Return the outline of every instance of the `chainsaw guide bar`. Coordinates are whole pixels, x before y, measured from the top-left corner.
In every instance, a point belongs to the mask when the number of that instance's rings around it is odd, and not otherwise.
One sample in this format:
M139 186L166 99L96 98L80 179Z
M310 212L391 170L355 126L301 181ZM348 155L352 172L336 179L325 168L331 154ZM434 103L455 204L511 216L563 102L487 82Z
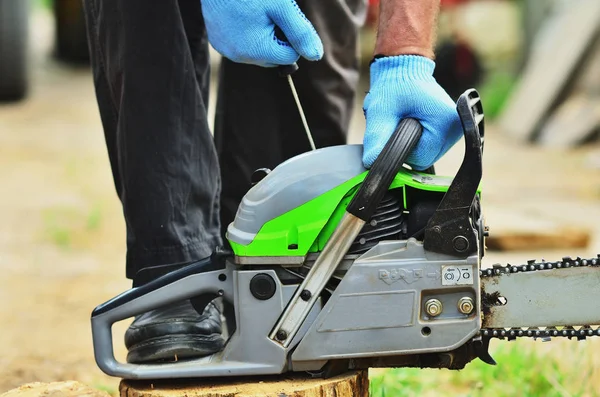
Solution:
M592 287L597 284L600 274L597 270L600 266L600 256L586 259L565 257L560 261L549 262L545 261L538 262L531 260L521 265L495 265L491 268L479 270L483 290L482 299L483 325L479 333L480 337L512 340L525 337L532 338L542 338L548 340L553 337L576 338L583 341L587 337L600 336L600 317L596 324L560 323L561 319L571 314L589 319L594 317L584 308L576 305L597 306L599 300L589 294L600 289ZM560 280L561 288L566 289L571 296L577 294L583 296L585 300L567 299L547 299L548 295L563 296L559 291L548 289L542 285L534 290L522 290L523 294L538 294L539 299L534 299L535 295L529 297L528 302L517 302L513 307L525 308L537 302L541 304L530 309L537 311L542 310L544 304L556 313L556 319L549 318L547 313L538 314L539 321L555 322L546 326L534 326L508 327L492 326L498 322L493 311L508 305L508 299L498 291L491 292L485 289L501 284L502 280L517 275L534 275L536 284L543 283L545 279ZM574 313L565 313L561 315L560 310L565 311L571 309ZM551 277L540 278L541 273ZM578 273L584 279L577 279ZM580 283L588 283L590 288ZM532 321L534 317L523 321ZM592 325L598 326L593 329Z

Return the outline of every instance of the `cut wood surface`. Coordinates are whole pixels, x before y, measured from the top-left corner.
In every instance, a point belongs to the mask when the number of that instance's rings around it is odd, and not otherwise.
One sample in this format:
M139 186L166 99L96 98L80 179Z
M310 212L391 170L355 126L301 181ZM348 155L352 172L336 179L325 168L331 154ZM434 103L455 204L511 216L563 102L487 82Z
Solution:
M264 397L368 397L369 393L368 371L352 371L329 379L311 378L306 375L284 375L272 377L249 377L232 379L224 378L213 378L209 380L177 381L154 381L156 382L124 380L119 384L120 396L127 397Z
M596 96L592 96L584 93L579 93L573 95L564 101L548 119L540 133L539 142L544 145L558 147L570 147L581 144L589 140L598 130L600 126L600 95Z
M109 393L92 388L91 387L76 381L64 381L62 382L57 382L45 383L39 382L29 383L8 391L0 395L2 397L110 397Z

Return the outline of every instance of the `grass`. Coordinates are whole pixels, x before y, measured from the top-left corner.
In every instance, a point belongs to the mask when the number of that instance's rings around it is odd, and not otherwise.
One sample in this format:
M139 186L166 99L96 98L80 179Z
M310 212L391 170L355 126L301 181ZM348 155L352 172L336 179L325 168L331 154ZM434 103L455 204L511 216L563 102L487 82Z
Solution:
M100 205L94 205L86 212L68 206L60 207L52 207L43 211L44 236L46 240L63 249L69 249L75 246L86 246L89 240L93 239L95 232L100 228L102 221L102 213Z
M583 354L576 352L583 346L574 341L552 341L543 345L566 348L565 353L535 348L543 342L520 341L516 342L498 342L497 349L491 349L492 355L498 364L492 367L476 359L460 371L402 368L396 369L372 370L370 375L371 387L371 397L454 396L469 397L492 396L496 397L509 396L542 396L546 397L563 396L599 396L594 380L597 369L595 365L580 360L584 354L590 355L591 350L582 350Z
M96 389L107 393L112 396L116 396L118 395L118 391L115 387L106 385L101 383L96 383L91 386Z

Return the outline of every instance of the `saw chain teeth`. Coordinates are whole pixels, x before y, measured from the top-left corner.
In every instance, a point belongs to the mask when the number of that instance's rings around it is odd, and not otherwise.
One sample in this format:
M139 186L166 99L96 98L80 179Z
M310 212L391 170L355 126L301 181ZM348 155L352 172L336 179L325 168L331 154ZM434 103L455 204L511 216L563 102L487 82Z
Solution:
M482 328L479 333L479 337L486 338L505 339L510 341L519 338L539 338L545 341L555 338L566 338L571 339L584 340L588 337L600 336L600 327L594 329L588 325L571 325L558 328L554 327L540 328L511 328L507 329L501 328ZM529 260L526 264L516 265L509 264L505 265L496 264L489 268L480 270L480 277L485 278L505 275L508 274L546 270L564 269L574 267L600 266L600 253L596 258L584 259L578 257L574 259L570 257L564 257L559 261L552 262Z
M591 327L586 326L578 329L574 327L565 327L560 329L554 328L547 328L543 329L537 328L518 329L488 328L481 329L479 333L480 337L489 338L513 340L519 338L537 338L548 339L561 337L571 339L575 338L579 340L584 340L588 337L600 336L600 327L595 329Z
M591 266L600 266L600 253L597 258L585 259L579 258L573 259L569 257L564 257L561 261L549 262L544 261L536 263L535 260L529 260L526 264L514 265L509 264L505 265L496 264L491 267L493 268L484 269L480 269L480 277L490 277L513 273L529 272L543 270L550 270L574 267Z

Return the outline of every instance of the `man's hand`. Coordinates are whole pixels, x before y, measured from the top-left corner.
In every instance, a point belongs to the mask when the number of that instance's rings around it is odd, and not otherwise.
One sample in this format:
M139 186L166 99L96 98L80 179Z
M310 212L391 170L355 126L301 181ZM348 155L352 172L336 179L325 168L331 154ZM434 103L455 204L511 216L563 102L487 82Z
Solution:
M301 56L309 60L314 61L321 59L323 55L323 45L315 29L293 0L202 0L201 2L209 43L223 56L235 62L252 64L267 67L273 67L279 65L288 65L297 61ZM288 41L283 41L275 35L275 26L280 28Z
M461 126L454 102L433 77L435 65L433 58L434 25L440 0L381 0L378 37L375 50L376 56L370 67L370 90L365 98L363 107L366 119L366 128L364 139L363 164L369 169L391 136L401 119L406 118L415 118L423 125L423 135L416 147L407 159L407 163L417 170L423 170L432 165L450 149L460 138L462 134Z
M401 55L375 59L371 66L371 88L364 101L364 108L366 119L366 129L364 140L363 163L368 168L372 165L396 128L401 119L410 117L419 120L423 128L423 134L416 147L407 159L407 163L417 170L424 170L433 164L461 138L462 131L455 104L449 96L438 84L432 76L435 65L433 61L425 57L413 55Z

